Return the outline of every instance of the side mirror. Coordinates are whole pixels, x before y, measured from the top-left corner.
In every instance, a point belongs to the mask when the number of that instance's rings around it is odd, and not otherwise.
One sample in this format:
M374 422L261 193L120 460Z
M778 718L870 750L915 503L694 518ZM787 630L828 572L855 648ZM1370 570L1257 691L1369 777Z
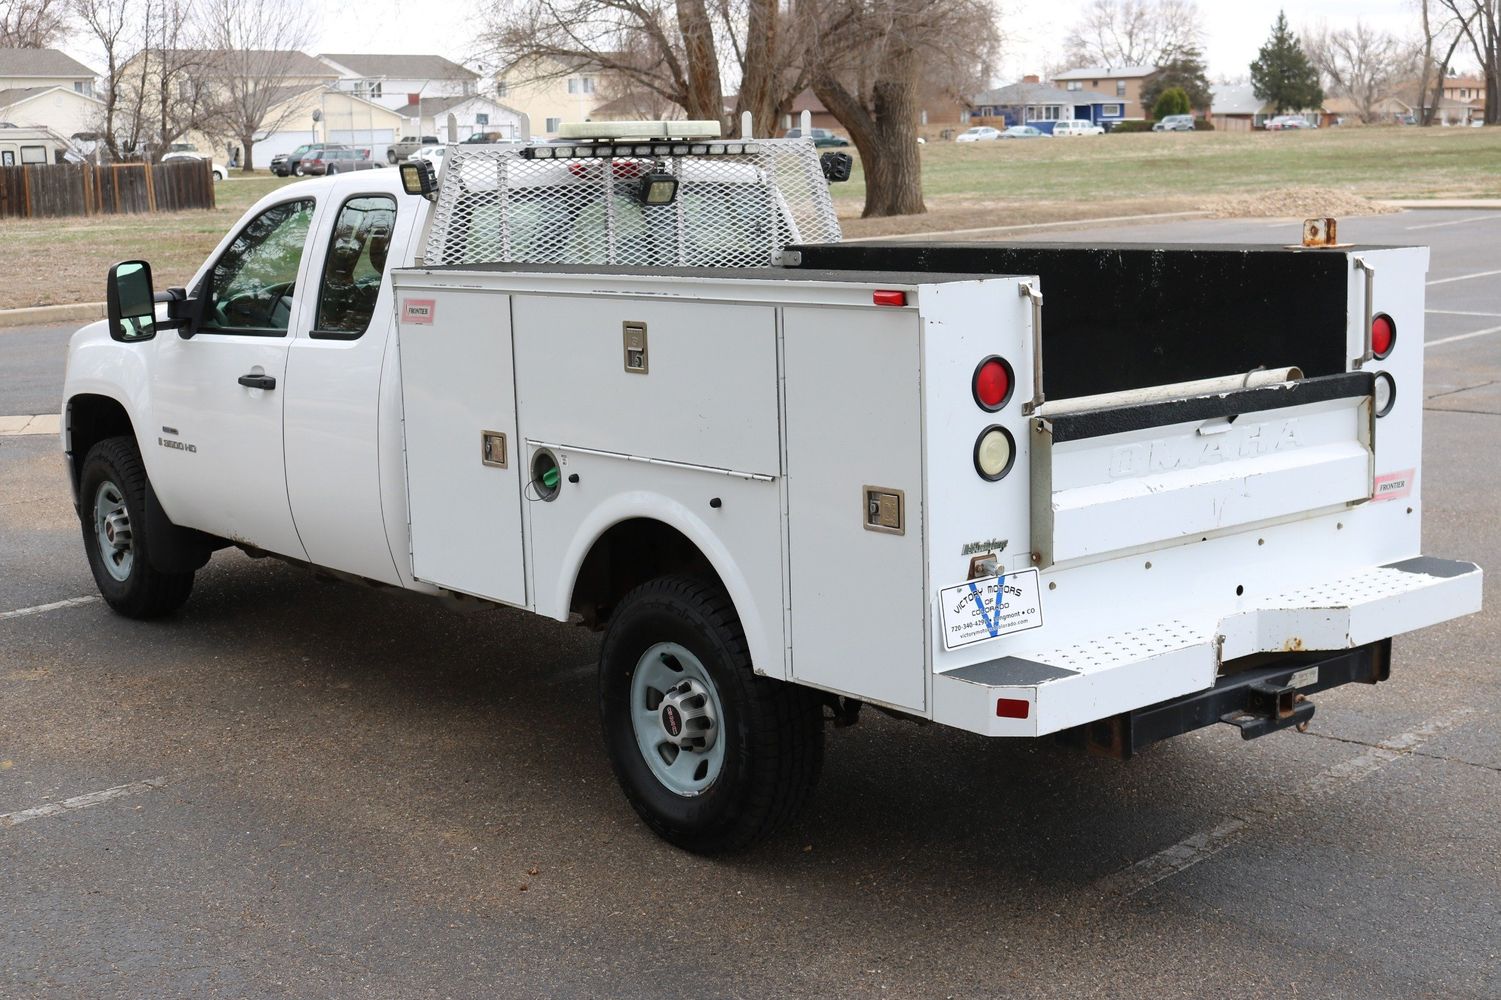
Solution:
M107 313L111 338L123 342L149 340L156 335L155 299L150 266L146 261L133 260L117 263L110 268L107 280Z
M853 162L852 158L849 154L837 152L825 152L820 157L820 164L827 182L832 183L848 181L851 175Z

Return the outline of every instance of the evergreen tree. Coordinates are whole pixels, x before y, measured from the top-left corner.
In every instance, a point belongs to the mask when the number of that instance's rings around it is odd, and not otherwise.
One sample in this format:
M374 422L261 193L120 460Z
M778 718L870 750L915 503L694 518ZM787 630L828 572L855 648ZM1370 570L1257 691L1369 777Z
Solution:
M1159 63L1157 72L1142 90L1142 107L1155 107L1157 100L1165 90L1175 87L1183 90L1188 98L1191 110L1208 112L1212 99L1211 86L1201 52L1193 45L1175 51Z
M1152 112L1153 118L1159 121L1170 115L1177 115L1188 114L1192 111L1188 96L1182 88L1170 87L1162 92L1153 105Z
M1261 48L1257 58L1250 66L1253 89L1257 98L1272 104L1277 113L1319 108L1324 100L1319 84L1317 71L1305 54L1296 36L1289 30L1284 12L1280 12L1268 41Z

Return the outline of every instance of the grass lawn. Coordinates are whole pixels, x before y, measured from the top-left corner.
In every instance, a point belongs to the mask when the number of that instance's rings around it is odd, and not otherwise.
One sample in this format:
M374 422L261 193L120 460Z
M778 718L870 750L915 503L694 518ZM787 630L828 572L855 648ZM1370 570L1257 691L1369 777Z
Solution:
M1406 128L1386 127L1291 132L1128 134L1076 138L963 144L932 142L921 151L927 215L862 221L864 186L858 163L852 180L832 189L848 237L1074 220L1157 212L1227 210L1232 213L1298 216L1359 211L1364 199L1501 198L1501 128ZM0 308L102 300L104 272L113 261L140 256L151 261L158 287L183 283L250 204L287 180L263 175L218 183L215 210L155 216L108 216L83 219L0 221Z
M184 284L247 208L267 192L292 180L263 174L241 180L237 174L215 185L216 208L158 215L114 215L32 220L0 219L0 308L103 301L106 270L113 262L139 257L152 263L154 282L158 288Z

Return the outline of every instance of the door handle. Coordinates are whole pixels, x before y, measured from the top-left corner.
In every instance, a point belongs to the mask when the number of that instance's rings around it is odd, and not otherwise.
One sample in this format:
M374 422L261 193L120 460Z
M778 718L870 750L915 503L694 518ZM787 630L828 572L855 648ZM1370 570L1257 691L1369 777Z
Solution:
M238 377L238 383L245 387L268 390L274 390L276 386L276 380L273 376L248 374Z

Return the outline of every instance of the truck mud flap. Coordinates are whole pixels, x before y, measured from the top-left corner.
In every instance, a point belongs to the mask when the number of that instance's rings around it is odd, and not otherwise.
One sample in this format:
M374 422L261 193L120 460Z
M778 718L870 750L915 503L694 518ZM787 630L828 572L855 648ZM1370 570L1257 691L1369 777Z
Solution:
M1107 718L1058 734L1062 742L1084 746L1093 752L1124 759L1154 743L1220 722L1235 726L1247 740L1292 727L1306 728L1316 709L1307 696L1352 682L1374 684L1389 679L1391 644L1390 638L1338 653L1298 654L1278 658L1274 664L1251 667L1222 675L1212 688Z

